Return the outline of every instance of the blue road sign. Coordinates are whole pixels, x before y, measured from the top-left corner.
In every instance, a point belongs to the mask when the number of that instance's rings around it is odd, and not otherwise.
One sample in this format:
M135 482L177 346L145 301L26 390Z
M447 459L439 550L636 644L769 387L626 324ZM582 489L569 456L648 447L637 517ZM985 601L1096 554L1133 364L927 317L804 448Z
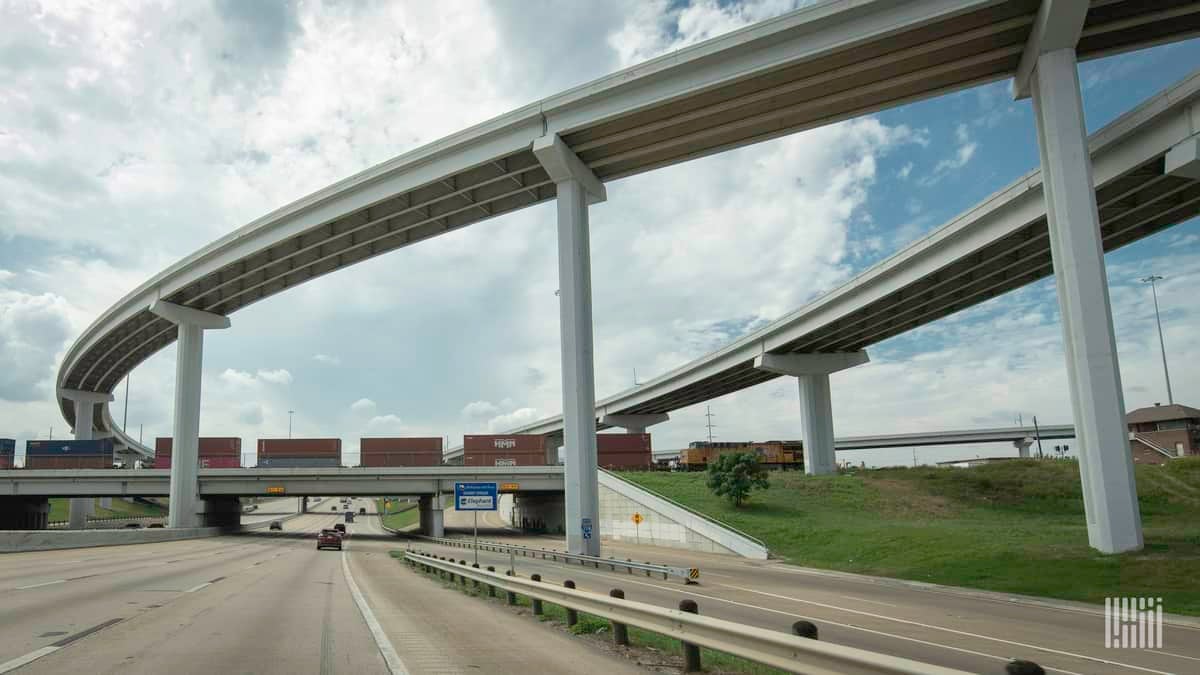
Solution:
M455 482L455 508L459 511L497 511L498 494L497 483L491 482Z
M583 539L592 539L592 520L589 518L583 518L581 521L581 526Z

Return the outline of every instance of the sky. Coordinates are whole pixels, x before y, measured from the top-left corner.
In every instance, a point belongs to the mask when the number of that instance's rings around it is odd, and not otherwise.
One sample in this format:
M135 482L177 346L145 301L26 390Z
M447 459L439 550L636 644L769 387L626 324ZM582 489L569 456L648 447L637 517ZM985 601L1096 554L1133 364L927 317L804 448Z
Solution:
M794 1L628 0L584 4L507 0L444 3L344 2L0 2L0 168L0 437L29 439L69 433L54 401L54 378L65 350L97 316L146 279L234 228L352 174L473 124L619 69L795 8ZM1004 80L607 184L609 200L590 209L596 394L602 397L684 364L833 289L1037 166L1038 156L1030 101L1013 101ZM498 432L561 411L554 207L547 204L471 226L321 278L232 314L232 328L206 335L201 435L242 437L247 452L258 438L297 437L341 437L350 464L362 435L433 435L457 445L464 433ZM1054 282L1050 278L874 346L870 364L832 375L834 423L838 436L1004 426L1017 421L1071 422ZM1130 409L1166 400L1149 288L1137 280L1155 272L1176 401L1200 406L1200 344L1191 292L1200 282L1200 222L1192 220L1106 256L1126 405ZM1187 74L1200 60L1200 39L1083 63L1080 72L1088 129L1097 129ZM780 379L709 402L719 440L799 438L800 420L795 379ZM171 433L174 346L141 363L130 376L127 427L148 442ZM655 449L677 448L707 436L702 405L681 410L652 430ZM918 450L919 462L1016 453L1007 445ZM912 463L911 449L839 453L839 459L878 465ZM112 417L125 420L125 387L117 388Z

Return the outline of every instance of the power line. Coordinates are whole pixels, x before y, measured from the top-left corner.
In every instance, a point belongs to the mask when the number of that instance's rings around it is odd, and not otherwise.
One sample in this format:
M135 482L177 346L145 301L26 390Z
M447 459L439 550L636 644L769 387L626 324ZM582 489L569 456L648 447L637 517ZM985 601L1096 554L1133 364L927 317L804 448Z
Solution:
M706 412L705 416L707 420L706 424L708 441L711 444L713 441L713 435L712 430L716 425L712 424L713 415L711 412L711 407L706 405Z

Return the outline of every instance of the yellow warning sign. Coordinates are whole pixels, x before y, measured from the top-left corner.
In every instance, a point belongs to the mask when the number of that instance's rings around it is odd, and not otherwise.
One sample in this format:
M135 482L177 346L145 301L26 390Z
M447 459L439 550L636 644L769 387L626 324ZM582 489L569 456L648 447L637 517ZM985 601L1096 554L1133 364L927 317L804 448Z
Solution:
M520 487L519 483L501 483L499 487L499 491L503 493L508 493L515 492L519 491Z
M278 495L285 494L285 490L284 486L268 486L266 490L267 494Z
M689 579L695 580L699 578L700 572L698 568L689 568Z
M632 521L633 521L635 525L639 525L643 522L644 518L643 518L642 514L635 512L632 517Z

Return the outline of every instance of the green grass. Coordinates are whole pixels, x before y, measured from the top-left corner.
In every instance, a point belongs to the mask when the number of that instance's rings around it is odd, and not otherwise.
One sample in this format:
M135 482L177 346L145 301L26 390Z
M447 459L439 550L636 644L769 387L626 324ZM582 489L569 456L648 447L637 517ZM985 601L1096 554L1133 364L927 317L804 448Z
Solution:
M575 626L567 627L567 608L543 601L543 614L537 617L540 621L557 623L573 634L607 641L611 640L611 622L598 616L580 612ZM753 675L783 675L786 671L759 664L731 654L701 647L701 662L704 670L725 673L745 673ZM682 644L679 640L632 626L627 629L630 647L651 650L666 654L682 657ZM443 577L438 580L444 587L458 590L471 596L496 603L506 603L505 592L497 590L495 598L488 597L486 587L477 588L469 580L465 585L458 582L452 583ZM515 606L532 609L532 599L517 594ZM389 554L403 563L404 551L394 550Z
M1077 463L1070 461L1013 461L967 469L905 468L858 471L836 476L808 477L798 472L772 472L770 490L753 493L749 503L738 509L707 491L704 473L625 472L620 475L762 539L774 554L799 565L999 591L1101 603L1107 595L1162 595L1167 611L1200 616L1200 458L1185 458L1164 467L1136 466L1136 471L1145 542L1143 551L1107 556L1088 547ZM1162 471L1197 491L1162 478Z
M377 507L384 525L394 529L398 529L412 525L419 521L419 510L416 504L404 502L393 499L389 508L384 508L384 500L380 499L377 503Z
M94 518L154 517L167 516L166 508L150 506L145 504L127 502L118 497L113 497L111 510L98 507L99 499L95 500L96 505ZM66 521L69 517L69 499L65 498L49 498L50 506L49 521L53 522Z

